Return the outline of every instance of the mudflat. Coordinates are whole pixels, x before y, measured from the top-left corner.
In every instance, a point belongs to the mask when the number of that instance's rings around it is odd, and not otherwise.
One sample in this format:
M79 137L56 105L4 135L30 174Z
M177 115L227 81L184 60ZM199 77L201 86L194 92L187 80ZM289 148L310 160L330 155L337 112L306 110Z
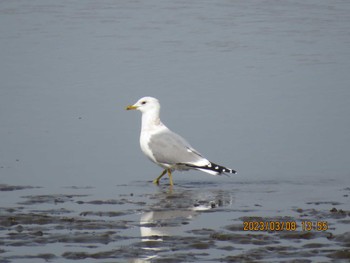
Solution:
M349 200L350 188L341 188L330 184L318 185L319 192L312 192L313 184L300 184L272 181L227 183L207 181L196 183L179 180L178 184L170 188L165 184L157 187L148 182L134 182L127 185L110 186L106 191L92 187L61 187L61 193L54 193L48 189L32 186L0 185L1 200L8 200L0 206L0 250L1 262L41 262L75 262L82 259L86 262L264 262L270 261L289 262L295 260L299 262L346 262L350 257L349 247L350 241L349 223L350 224Z

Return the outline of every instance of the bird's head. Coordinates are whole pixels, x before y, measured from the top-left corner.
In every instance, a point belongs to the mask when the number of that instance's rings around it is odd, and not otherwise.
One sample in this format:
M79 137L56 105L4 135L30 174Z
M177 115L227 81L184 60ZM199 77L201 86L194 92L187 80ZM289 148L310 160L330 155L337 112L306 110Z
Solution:
M144 97L138 100L135 104L127 106L126 109L127 110L138 110L142 112L143 113L153 111L159 111L160 107L159 101L156 98L147 96L148 97Z

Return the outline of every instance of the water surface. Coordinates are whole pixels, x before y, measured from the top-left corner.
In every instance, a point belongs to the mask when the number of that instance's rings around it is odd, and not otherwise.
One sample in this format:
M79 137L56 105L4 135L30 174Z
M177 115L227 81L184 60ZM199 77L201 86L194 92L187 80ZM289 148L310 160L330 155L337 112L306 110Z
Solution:
M349 118L350 4L346 0L332 1L162 1L27 1L13 0L0 3L1 82L0 91L0 207L1 211L0 256L3 262L63 261L106 262L145 261L160 262L275 261L301 259L305 262L348 260L350 122ZM141 154L138 143L140 116L138 112L126 112L123 107L146 95L156 96L161 101L163 122L190 141L192 145L211 160L237 170L239 175L230 177L214 177L196 172L174 173L175 188L170 190L165 179L160 188L153 186L151 182L161 171ZM258 221L296 222L299 227L296 231L242 231L243 225L248 219ZM302 231L300 226L304 219L313 222L327 222L329 227L326 231Z

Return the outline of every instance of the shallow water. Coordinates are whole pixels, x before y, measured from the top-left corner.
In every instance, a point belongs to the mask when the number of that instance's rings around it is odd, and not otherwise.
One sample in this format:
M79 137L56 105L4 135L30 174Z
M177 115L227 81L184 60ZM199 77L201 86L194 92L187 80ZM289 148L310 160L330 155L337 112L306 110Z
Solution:
M349 257L349 238L350 74L350 3L345 0L278 1L274 0L224 1L91 1L10 0L0 2L0 218L0 262L7 262L180 262L278 262L285 261L312 262L347 261ZM174 173L175 187L169 190L166 178L157 188L151 182L161 171L141 154L138 143L140 116L137 112L125 112L125 106L146 95L156 96L161 101L163 122L190 141L193 146L211 160L237 170L239 175L228 177L214 177L196 172ZM259 225L275 229L254 231Z
M40 259L51 262L69 262L79 260L86 262L232 262L253 261L265 262L303 260L299 262L341 262L349 259L350 223L349 188L342 188L329 182L317 185L319 193L314 194L315 184L296 184L289 182L264 181L248 183L239 181L228 183L209 181L198 183L180 180L173 188L169 188L163 180L164 185L158 187L149 182L135 182L128 185L109 186L103 197L96 193L100 190L93 187L64 187L57 194L49 193L43 188L1 185L1 200L14 200L1 208L1 240L0 238L2 262L32 262ZM303 222L312 222L312 229L303 228ZM302 198L297 194L301 192L306 193Z

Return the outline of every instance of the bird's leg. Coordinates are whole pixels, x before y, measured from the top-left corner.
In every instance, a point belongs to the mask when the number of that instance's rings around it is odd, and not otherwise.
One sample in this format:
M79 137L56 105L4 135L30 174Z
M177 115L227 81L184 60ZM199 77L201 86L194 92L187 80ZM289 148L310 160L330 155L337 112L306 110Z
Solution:
M154 184L159 185L159 180L167 173L167 169L165 169L161 174L160 176L159 176L155 179L153 181Z
M172 177L171 169L167 169L168 174L170 183L170 186L173 186L173 182Z

